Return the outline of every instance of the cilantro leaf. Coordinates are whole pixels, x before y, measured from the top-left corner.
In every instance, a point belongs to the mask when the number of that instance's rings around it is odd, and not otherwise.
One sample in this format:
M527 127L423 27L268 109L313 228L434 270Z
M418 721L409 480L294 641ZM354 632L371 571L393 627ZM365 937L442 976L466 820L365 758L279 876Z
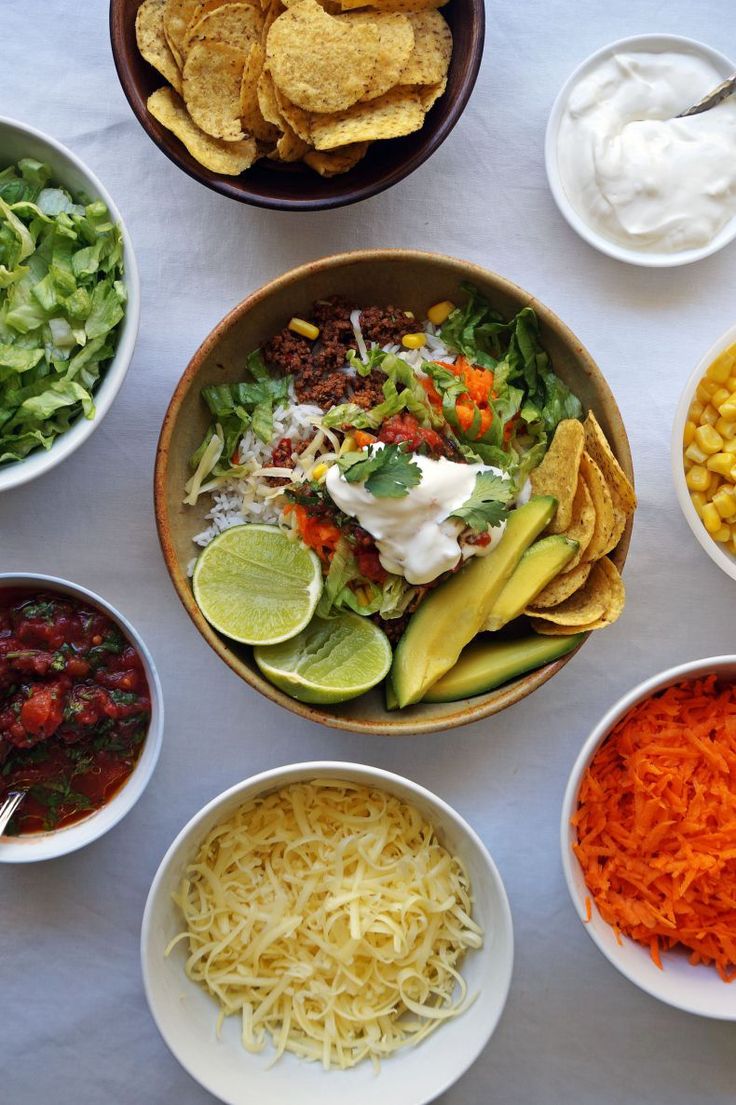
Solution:
M400 498L421 481L421 470L399 443L379 449L372 449L344 454L337 462L340 471L348 483L364 482L365 488L376 497Z
M477 473L474 490L469 498L453 512L452 516L461 519L473 530L484 531L490 526L497 526L507 515L506 505L512 493L512 484L508 479L489 471Z

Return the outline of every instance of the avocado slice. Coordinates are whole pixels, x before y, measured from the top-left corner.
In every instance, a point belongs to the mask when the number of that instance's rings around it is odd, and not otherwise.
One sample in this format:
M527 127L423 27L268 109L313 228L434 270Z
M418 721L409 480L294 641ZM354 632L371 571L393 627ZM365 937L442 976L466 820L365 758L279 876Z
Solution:
M555 637L531 636L519 639L503 641L476 640L471 643L463 652L457 664L428 690L423 701L429 703L449 702L481 694L494 689L508 681L557 659L574 649L586 635L581 633L573 636Z
M580 547L577 542L562 535L553 535L542 539L527 549L511 577L494 604L484 627L486 631L497 631L510 621L521 615L534 599L563 569Z
M396 694L389 674L384 681L385 703L385 709L390 712L398 710L400 708Z
M421 700L431 686L455 665L462 650L483 627L495 602L517 565L523 553L549 523L555 512L558 500L551 496L536 496L510 514L502 538L487 556L475 558L426 596L412 617L395 651L390 676L400 709Z

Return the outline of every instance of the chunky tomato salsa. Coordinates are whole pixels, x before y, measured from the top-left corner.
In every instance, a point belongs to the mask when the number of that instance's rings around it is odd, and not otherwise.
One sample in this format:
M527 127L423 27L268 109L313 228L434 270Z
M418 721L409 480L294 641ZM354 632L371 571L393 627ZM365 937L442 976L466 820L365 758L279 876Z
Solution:
M109 617L91 605L54 592L34 592L12 588L0 590L0 802L11 791L22 789L27 793L6 831L12 834L46 831L70 824L105 804L132 773L143 745L151 715L150 694L140 655Z

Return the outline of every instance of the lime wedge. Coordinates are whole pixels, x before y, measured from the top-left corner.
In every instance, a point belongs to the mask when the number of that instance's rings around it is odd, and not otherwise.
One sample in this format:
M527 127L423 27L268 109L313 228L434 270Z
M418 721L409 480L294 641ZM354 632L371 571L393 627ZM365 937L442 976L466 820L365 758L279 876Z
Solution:
M346 612L333 620L314 617L303 631L284 643L254 649L254 657L261 671L278 688L300 701L316 704L333 704L356 697L373 687L385 677L391 665L392 651L386 635L370 619Z
M323 582L320 562L316 554L301 542L291 540L276 526L246 524L226 530L212 541L199 556L193 574L193 593L201 612L213 627L233 640L244 643L273 645L295 636L309 623L321 594Z

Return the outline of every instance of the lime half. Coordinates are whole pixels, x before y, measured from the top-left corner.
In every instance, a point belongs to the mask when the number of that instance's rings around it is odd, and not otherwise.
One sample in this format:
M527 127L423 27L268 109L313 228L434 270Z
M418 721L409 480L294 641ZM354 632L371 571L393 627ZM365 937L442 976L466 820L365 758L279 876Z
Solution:
M291 540L276 526L246 524L225 530L203 550L196 563L192 580L194 596L203 615L216 630L241 643L274 645L295 636L310 622L321 593L323 584L321 566L317 555L301 542Z
M307 703L320 704L333 704L356 697L379 683L388 673L392 659L392 650L386 635L370 619L346 612L335 619L313 618L303 631L284 643L254 649L254 657L261 671L276 686L294 698Z

